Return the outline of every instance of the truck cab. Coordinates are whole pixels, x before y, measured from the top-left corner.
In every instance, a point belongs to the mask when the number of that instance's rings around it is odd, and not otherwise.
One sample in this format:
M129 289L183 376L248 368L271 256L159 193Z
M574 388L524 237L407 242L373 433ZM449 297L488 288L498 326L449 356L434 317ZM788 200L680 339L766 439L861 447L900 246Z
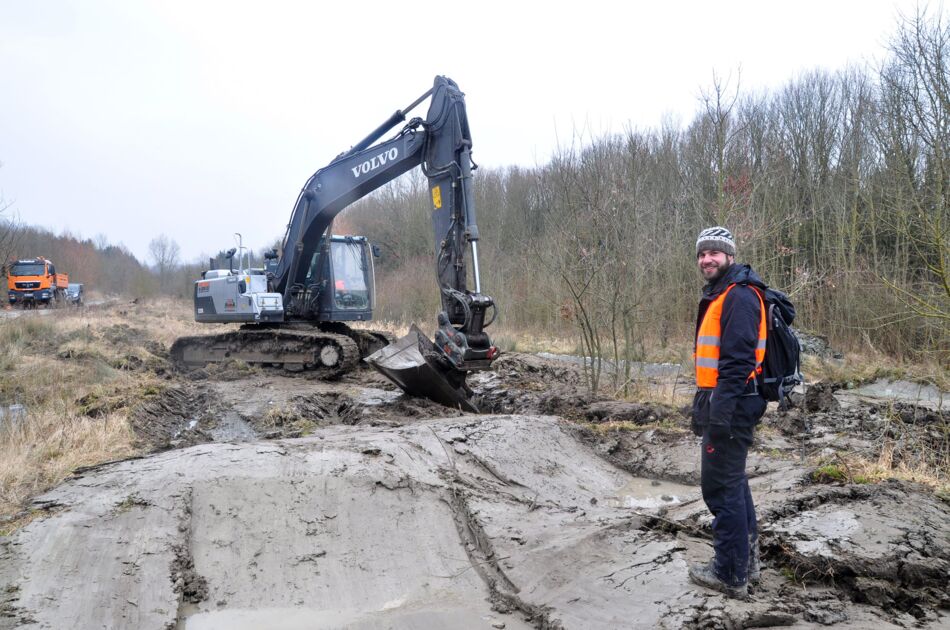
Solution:
M17 260L10 264L8 270L8 300L10 304L31 307L41 304L49 306L64 301L69 282L67 274L57 273L53 262L41 257L33 259Z

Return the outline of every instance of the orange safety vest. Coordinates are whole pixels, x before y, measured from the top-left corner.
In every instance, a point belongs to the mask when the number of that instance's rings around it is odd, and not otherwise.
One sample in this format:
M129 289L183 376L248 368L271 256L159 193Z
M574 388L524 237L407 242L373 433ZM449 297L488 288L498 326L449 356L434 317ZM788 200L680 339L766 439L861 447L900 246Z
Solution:
M697 386L701 388L715 388L718 380L718 368L720 352L721 322L722 309L726 296L736 284L731 284L714 300L710 304L705 313L699 328L697 335L694 355ZM751 380L761 373L765 352L767 336L767 320L764 302L759 291L752 287L760 303L760 310L761 314L757 346L755 350L755 368L746 380Z

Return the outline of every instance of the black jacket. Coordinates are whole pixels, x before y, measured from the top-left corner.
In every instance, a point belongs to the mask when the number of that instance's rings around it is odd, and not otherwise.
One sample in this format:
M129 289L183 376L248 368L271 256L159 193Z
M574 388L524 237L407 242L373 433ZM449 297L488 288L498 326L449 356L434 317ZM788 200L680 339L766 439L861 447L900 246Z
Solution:
M730 284L738 284L726 296L722 308L720 350L717 385L713 391L697 390L693 406L693 428L699 433L706 424L729 427L738 425L747 426L756 424L764 413L766 402L757 392L754 382L747 379L755 366L755 354L761 317L760 302L750 284L764 289L766 286L748 264L733 264L727 271L725 275L713 284L705 285L698 310L696 328L697 332L708 307Z

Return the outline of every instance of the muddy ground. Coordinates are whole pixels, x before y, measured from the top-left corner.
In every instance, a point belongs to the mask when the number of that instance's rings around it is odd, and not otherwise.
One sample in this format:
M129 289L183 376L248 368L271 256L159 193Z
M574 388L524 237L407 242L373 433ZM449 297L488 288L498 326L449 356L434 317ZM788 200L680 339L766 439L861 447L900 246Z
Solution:
M491 371L471 378L481 416L402 396L389 382L366 368L333 382L238 365L180 373L170 368L163 348L153 345L130 369L162 375L164 387L136 401L122 400L122 392L82 402L89 416L129 404L136 434L151 456L76 471L72 479L34 501L32 522L0 540L0 628L134 628L166 630L220 628L751 628L755 627L950 628L950 505L927 488L894 480L874 484L815 471L814 457L875 451L886 438L899 446L892 451L905 459L946 448L947 412L910 404L883 402L823 384L809 389L792 412L769 411L750 458L748 474L758 509L766 569L749 602L733 601L688 583L687 565L710 558L710 518L699 495L698 446L683 409L587 397L576 366L530 355L505 354ZM133 343L140 333L117 329L115 343Z

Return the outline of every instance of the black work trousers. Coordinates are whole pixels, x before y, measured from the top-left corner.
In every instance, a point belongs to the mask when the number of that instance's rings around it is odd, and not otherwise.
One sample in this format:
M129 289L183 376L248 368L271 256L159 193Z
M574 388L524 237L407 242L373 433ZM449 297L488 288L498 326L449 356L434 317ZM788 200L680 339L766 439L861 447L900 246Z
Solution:
M701 485L703 499L714 518L712 524L715 555L714 565L718 577L733 587L747 583L750 545L758 536L755 510L745 469L748 451L753 441L754 424L736 424L726 431L711 432L709 426L704 427L702 438Z

